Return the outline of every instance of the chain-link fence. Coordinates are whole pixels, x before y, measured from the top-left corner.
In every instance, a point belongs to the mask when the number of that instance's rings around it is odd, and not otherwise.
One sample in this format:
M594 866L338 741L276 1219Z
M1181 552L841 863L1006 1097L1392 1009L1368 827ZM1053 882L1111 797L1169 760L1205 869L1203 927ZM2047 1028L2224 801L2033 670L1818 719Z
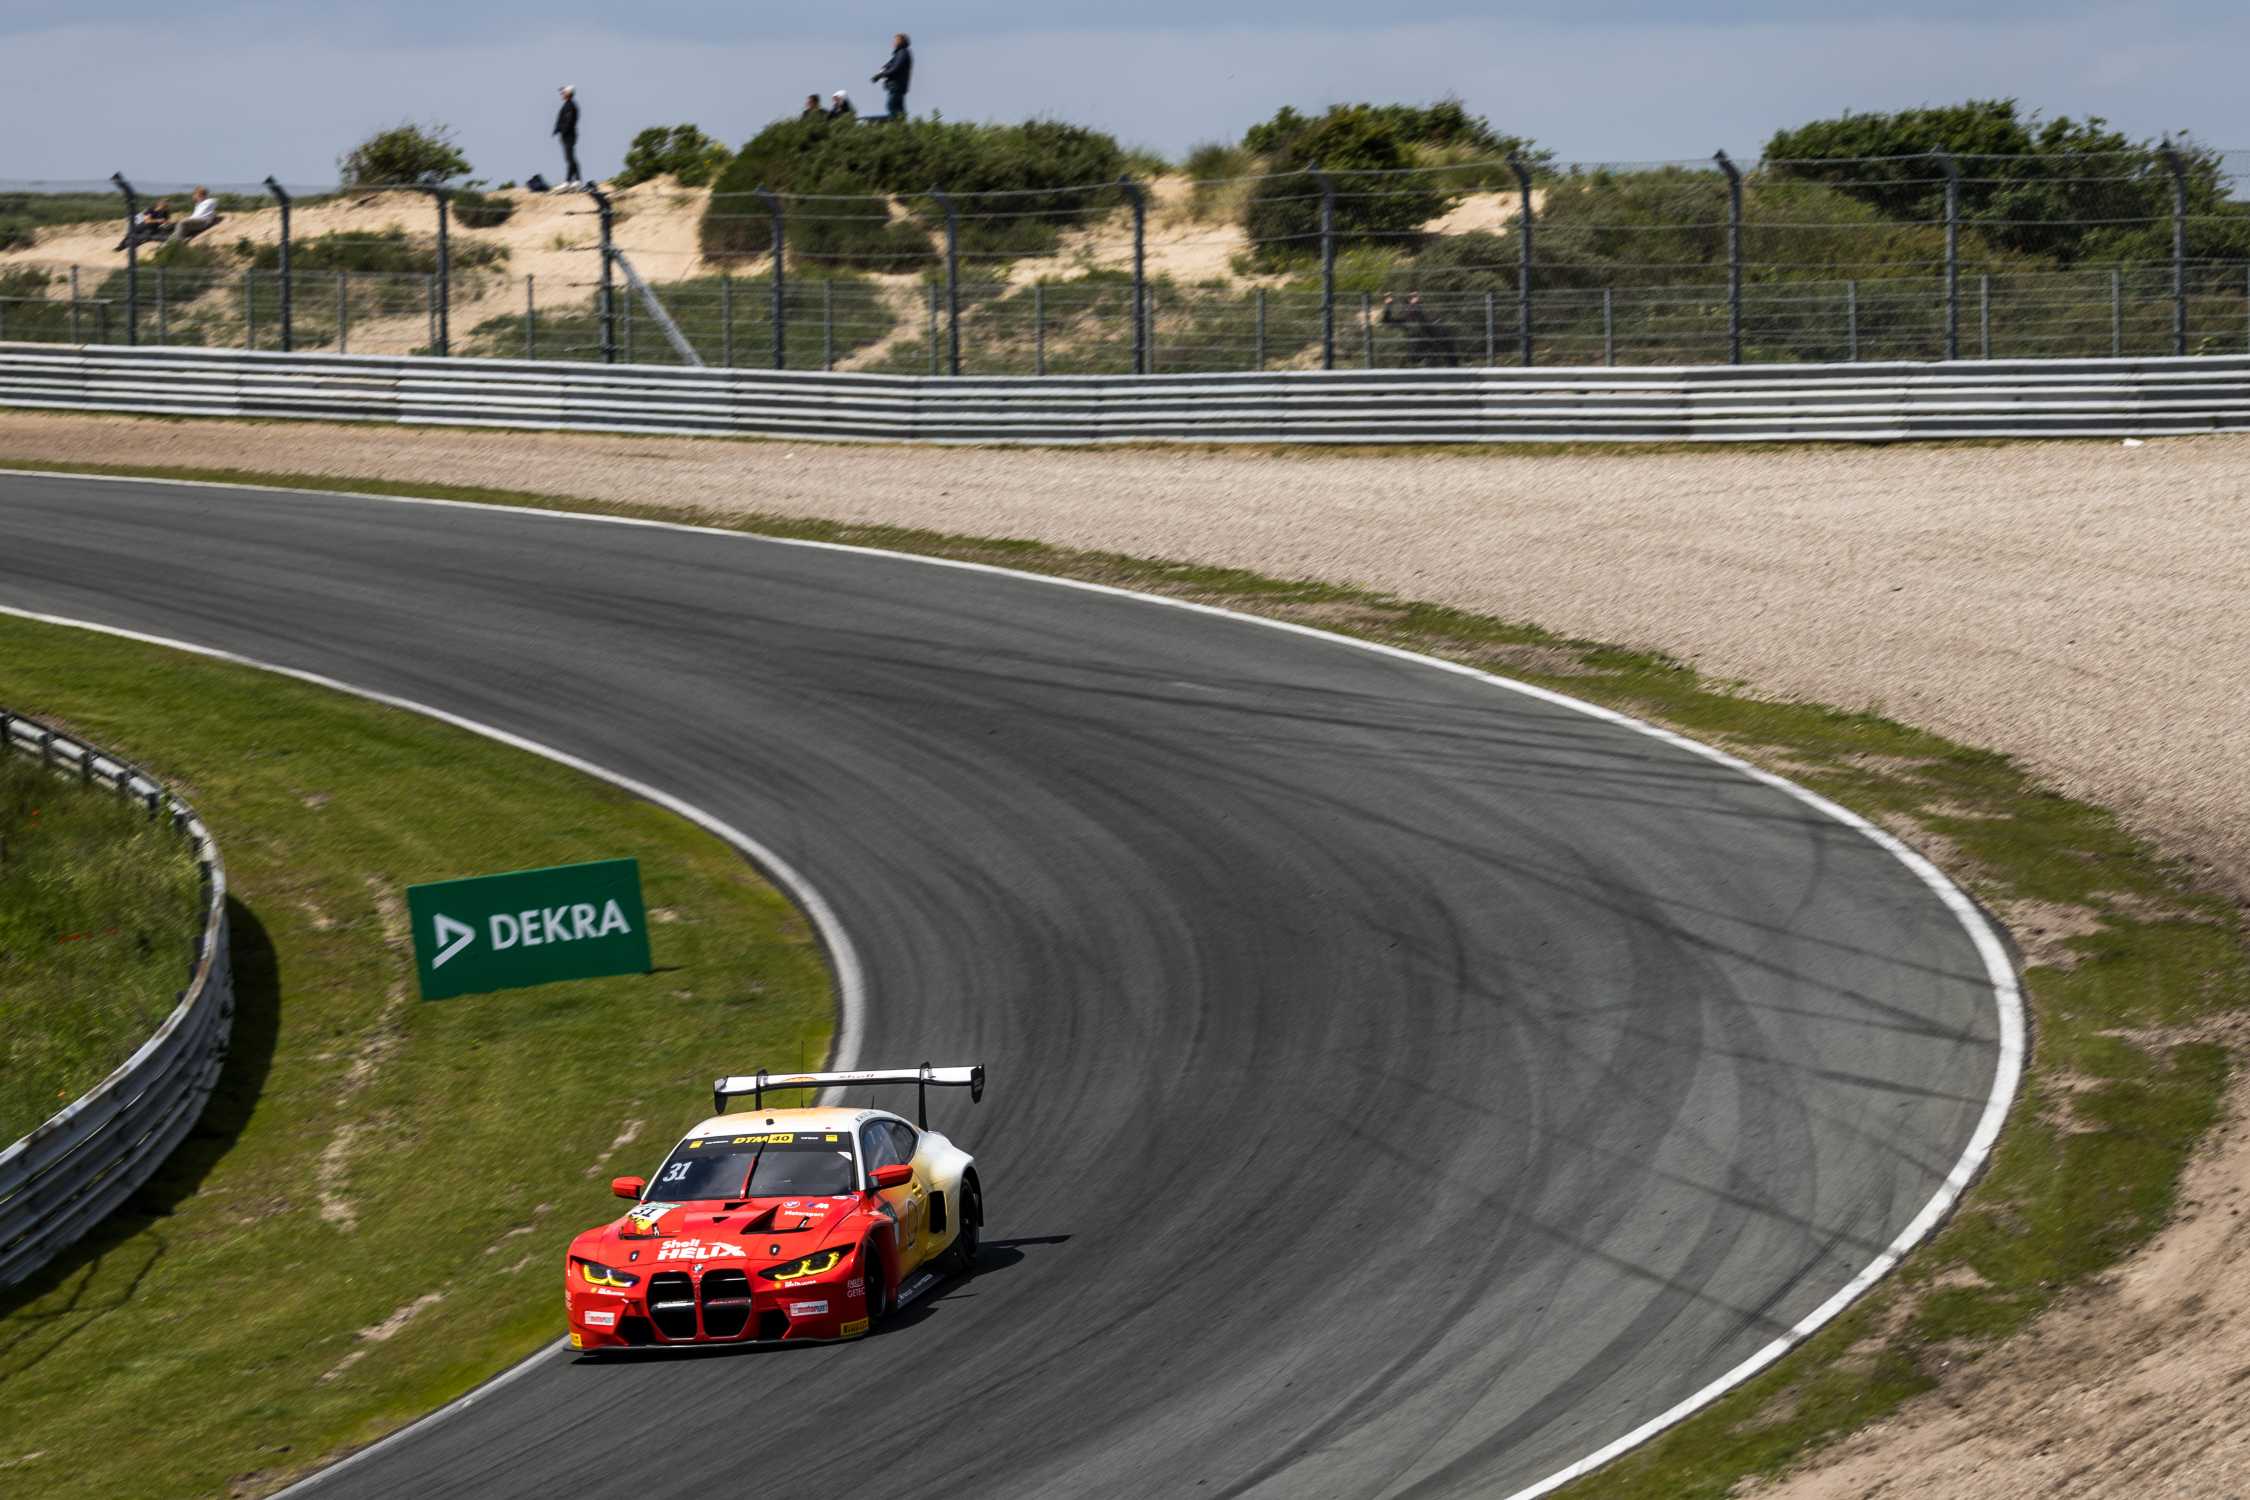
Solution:
M1244 178L1169 177L999 194L710 194L669 187L537 196L427 188L294 191L275 183L221 190L216 227L191 239L165 228L70 240L108 258L53 260L56 231L0 253L0 338L934 374L1186 373L1243 370L2177 355L2250 350L2250 205L2240 198L2242 156L2169 149L2078 157L1954 156L1557 165L1514 158L1376 173L1309 170ZM153 197L117 178L107 197L127 224ZM71 203L102 202L83 184Z

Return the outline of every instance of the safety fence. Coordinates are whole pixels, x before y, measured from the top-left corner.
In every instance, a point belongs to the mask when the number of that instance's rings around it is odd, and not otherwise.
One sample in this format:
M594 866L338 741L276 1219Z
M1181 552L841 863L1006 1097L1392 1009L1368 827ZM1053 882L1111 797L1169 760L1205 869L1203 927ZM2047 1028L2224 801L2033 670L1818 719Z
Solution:
M201 874L205 908L175 1007L148 1040L96 1087L0 1153L0 1286L20 1282L115 1211L154 1174L203 1113L223 1065L234 1009L225 876L218 849L191 808L151 777L124 761L36 721L0 710L0 754L29 754L61 775L108 788L168 823L191 843Z
M1389 444L1631 440L1856 440L2067 435L2120 436L2250 429L2250 356L2079 361L2024 360L1838 365L1340 370L1196 375L935 378L516 361L0 344L0 407L581 430L965 443L1062 444L1154 441Z
M293 190L270 179L220 188L218 226L193 239L127 233L103 266L84 233L0 255L0 338L23 341L485 357L923 375L1218 373L1232 371L2233 355L2250 351L2250 156L2183 143L2071 152L1576 163L1529 151L1382 170L1289 169L1221 176L1196 157L1159 177L992 191L811 192L687 190L659 179L628 189L539 194L415 183ZM0 194L46 212L137 212L150 198L120 175L107 193ZM67 243L73 260L42 258L42 247Z

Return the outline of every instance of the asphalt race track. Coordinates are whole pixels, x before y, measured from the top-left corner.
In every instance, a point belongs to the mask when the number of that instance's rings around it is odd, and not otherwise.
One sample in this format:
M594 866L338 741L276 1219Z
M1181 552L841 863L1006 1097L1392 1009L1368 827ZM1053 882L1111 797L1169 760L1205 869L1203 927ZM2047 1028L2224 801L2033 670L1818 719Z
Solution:
M685 798L767 843L826 895L866 963L865 1065L985 1061L986 1102L933 1095L933 1117L978 1155L988 1202L986 1268L856 1344L587 1364L562 1355L327 1478L319 1496L822 1495L840 1486L996 1496L1498 1496L1535 1483L1710 1383L1846 1285L1924 1208L1964 1150L1995 1083L2000 1024L1985 966L1963 925L1898 858L1787 794L1648 735L1452 672L1233 619L906 559L496 510L43 477L0 477L0 604L168 635L407 697L552 745ZM612 1215L615 1201L585 1185L572 1227ZM714 1075L785 1060L713 1056Z

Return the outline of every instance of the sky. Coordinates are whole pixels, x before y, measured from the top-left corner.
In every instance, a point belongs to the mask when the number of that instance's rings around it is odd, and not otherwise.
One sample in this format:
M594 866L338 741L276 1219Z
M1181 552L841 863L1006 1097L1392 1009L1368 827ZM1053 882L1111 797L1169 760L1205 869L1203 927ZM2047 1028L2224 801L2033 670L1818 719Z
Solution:
M1969 12L1940 0L1673 0L1525 0L1503 12L1454 0L1301 0L1283 9L1224 0L1052 0L1035 7L992 0L725 4L704 0L646 0L636 7L565 0L359 0L347 7L253 0L79 0L68 7L0 0L0 50L13 64L0 98L0 180L102 181L114 170L148 185L333 181L337 156L373 131L406 120L449 123L481 178L560 177L550 134L558 84L577 85L584 112L580 153L590 171L612 172L639 127L690 122L735 145L812 94L847 88L864 110L881 104L870 78L899 28L915 36L914 112L988 121L1048 116L1096 126L1175 158L1200 141L1232 138L1285 103L1308 109L1343 100L1426 102L1454 94L1504 133L1527 135L1568 162L1753 157L1775 129L1852 109L1885 110L1978 97L2014 97L2049 114L2100 115L2137 137L2187 129L2207 144L2250 149L2250 92L2240 82L2250 43L2250 8L2215 0L1995 0Z

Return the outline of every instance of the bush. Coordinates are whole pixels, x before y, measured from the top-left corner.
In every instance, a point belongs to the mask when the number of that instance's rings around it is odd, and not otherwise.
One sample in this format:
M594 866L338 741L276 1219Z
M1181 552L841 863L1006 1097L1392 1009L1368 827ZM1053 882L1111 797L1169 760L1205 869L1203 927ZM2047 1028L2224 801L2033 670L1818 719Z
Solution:
M1774 175L1824 182L1897 221L1943 223L1945 180L1929 154L1940 149L1965 159L1958 197L1963 222L2002 249L2051 257L2058 265L2169 258L2173 182L2154 142L2132 140L2095 116L2082 121L2020 113L2014 100L1973 100L1961 104L1881 114L1850 114L1775 133L1765 153ZM2241 255L2250 229L2243 205L2230 204L2219 152L2183 140L2178 147L2187 180L2189 214L2199 221L2197 255Z
M472 190L464 190L451 196L451 210L454 221L462 227L470 229L485 229L497 227L512 217L516 206L513 201Z
M1459 98L1448 98L1426 107L1393 104L1379 106L1366 104L1333 106L1322 116L1309 119L1286 105L1272 119L1252 126L1244 133L1243 148L1256 156L1273 156L1286 150L1292 141L1344 113L1367 119L1409 147L1467 148L1498 158L1526 144L1521 139L1497 135L1483 117L1471 116Z
M701 186L710 182L725 166L730 154L721 143L707 136L693 123L668 127L656 126L639 131L625 154L623 170L613 180L613 187L624 188L665 175L673 176L682 186Z
M1336 107L1310 122L1287 109L1246 136L1244 144L1259 152L1267 177L1253 185L1242 218L1258 264L1268 268L1301 259L1319 248L1322 190L1307 170L1316 165L1329 174L1402 173L1415 165L1411 144L1393 110L1357 105ZM1425 222L1443 214L1459 200L1458 193L1425 176L1347 176L1338 182L1334 225L1341 243L1381 241L1396 245L1416 238Z
M428 275L436 270L435 245L410 238L404 229L394 225L380 232L338 232L292 243L291 272L344 271L358 273ZM508 259L506 246L469 242L449 246L449 264L452 271L472 270L496 265ZM278 244L258 244L249 251L251 268L262 271L277 270L281 259Z
M788 119L768 127L742 149L719 177L702 225L702 247L709 256L765 254L771 247L771 216L755 192L760 187L782 194L835 195L836 200L793 205L788 233L793 254L822 263L884 271L912 271L931 261L945 216L928 191L934 187L959 195L1011 191L997 229L974 225L974 204L963 203L964 233L999 257L1049 250L1061 228L1090 221L1122 201L1111 185L1123 174L1127 157L1110 135L1046 120L1012 126L951 124L933 119L882 125ZM892 200L898 199L905 217L893 216Z
M436 186L471 172L469 161L453 143L451 127L436 123L426 126L405 122L366 139L337 160L342 183L350 188L394 186Z

